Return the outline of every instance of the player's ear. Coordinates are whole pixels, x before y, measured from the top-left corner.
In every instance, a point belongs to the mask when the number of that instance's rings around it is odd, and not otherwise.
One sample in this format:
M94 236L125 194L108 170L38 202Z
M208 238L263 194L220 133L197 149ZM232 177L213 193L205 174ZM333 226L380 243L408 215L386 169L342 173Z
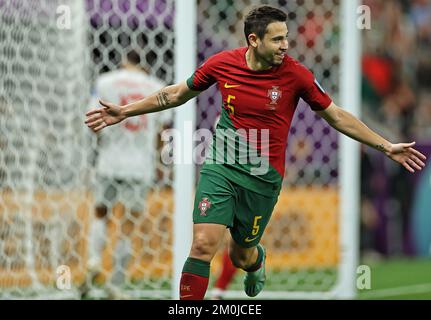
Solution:
M254 48L257 48L257 35L254 33L252 33L248 35L249 44Z

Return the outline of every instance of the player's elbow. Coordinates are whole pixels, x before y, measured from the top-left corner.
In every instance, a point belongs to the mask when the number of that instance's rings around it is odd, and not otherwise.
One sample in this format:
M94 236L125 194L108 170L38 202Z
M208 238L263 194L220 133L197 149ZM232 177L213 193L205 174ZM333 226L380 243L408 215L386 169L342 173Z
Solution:
M343 121L343 117L342 110L340 109L338 110L337 110L331 115L332 116L327 118L329 119L326 119L328 123L329 124L333 127L335 127L342 123Z
M177 107L182 104L186 102L188 100L186 96L187 96L187 91L182 83L178 83L170 86L165 89L169 96L169 107L174 108L172 107Z
M319 112L319 115L323 117L327 123L333 127L335 127L342 123L344 115L343 113L344 111L333 103L331 103L331 104L326 110Z
M350 113L340 108L338 109L336 113L331 119L332 120L327 122L335 129L339 131L344 133L346 132L350 132L354 131L357 126L357 119Z

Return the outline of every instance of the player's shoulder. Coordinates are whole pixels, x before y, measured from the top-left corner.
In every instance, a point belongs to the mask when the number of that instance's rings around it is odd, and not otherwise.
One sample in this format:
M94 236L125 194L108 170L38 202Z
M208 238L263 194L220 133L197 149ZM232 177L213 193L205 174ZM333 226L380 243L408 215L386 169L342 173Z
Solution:
M236 48L228 50L221 51L219 54L221 58L237 59L245 54L247 50L247 47L238 47L240 48Z
M286 55L284 59L283 65L283 69L284 71L294 75L294 76L300 80L306 81L309 80L313 80L314 78L313 74L306 66L296 59L288 55Z
M159 79L152 75L146 73L133 70L134 71L127 70L123 70L129 72L126 77L129 79L132 79L139 83L143 84L145 86L150 86L158 88L163 87L166 85L163 81Z
M148 83L150 83L155 87L161 88L166 86L167 84L161 80L151 75L147 75L145 79Z
M103 73L98 76L96 81L99 85L104 84L108 82L112 81L112 79L116 77L115 75L117 72L117 70L113 70L115 71L110 71Z
M103 73L99 75L96 81L96 83L99 87L103 87L108 86L115 82L119 79L124 77L123 70L119 70L113 70Z
M98 77L97 82L98 87L108 87L114 84L116 85L131 86L131 87L140 86L147 87L156 90L166 85L160 80L152 76L140 71L123 69L118 69L103 74Z
M245 54L247 48L243 47L239 47L241 48L237 48L228 50L223 50L216 53L207 59L207 62L209 62L213 64L225 64L238 63L239 60L241 56Z
M283 63L283 67L284 65L285 69L289 69L290 71L300 73L305 71L309 72L309 69L299 61L291 56L289 55L285 55Z

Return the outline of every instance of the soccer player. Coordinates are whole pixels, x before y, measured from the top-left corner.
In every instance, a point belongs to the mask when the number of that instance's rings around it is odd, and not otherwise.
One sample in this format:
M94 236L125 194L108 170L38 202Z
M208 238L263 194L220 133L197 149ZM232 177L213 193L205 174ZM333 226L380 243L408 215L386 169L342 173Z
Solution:
M421 170L424 165L425 156L413 148L415 142L393 144L374 132L352 115L336 105L318 83L309 70L287 54L288 42L287 16L282 10L268 6L261 6L254 9L246 16L244 30L248 46L219 53L211 57L186 81L166 87L147 98L121 108L113 103L101 101L102 106L87 113L86 124L95 132L133 116L155 112L179 106L217 82L223 101L223 109L210 152L202 169L195 197L193 217L193 240L189 256L185 262L180 283L180 299L203 299L207 290L210 264L222 241L226 226L230 231L230 258L235 266L246 271L244 287L247 296L256 296L263 288L265 281L265 249L259 243L277 200L285 170L285 154L289 129L295 109L300 98L306 101L312 109L338 131L358 141L383 152L386 156L402 165L409 171Z
M149 187L154 183L155 171L155 162L154 151L156 145L157 135L164 122L168 121L169 111L159 115L151 114L128 119L108 132L101 132L98 138L98 152L96 160L96 186L95 195L96 201L95 218L91 220L89 239L89 277L94 278L101 270L101 257L106 244L107 215L116 204L122 204L124 208L123 219L120 228L119 236L114 249L113 264L113 275L107 291L110 298L119 298L124 297L119 287L124 284L125 274L132 253L131 235L134 230L134 223L141 218L144 210L144 203ZM143 99L164 86L161 81L148 75L141 67L139 54L132 49L119 69L103 74L97 79L94 96L102 99L106 99L120 105L126 105L134 101Z

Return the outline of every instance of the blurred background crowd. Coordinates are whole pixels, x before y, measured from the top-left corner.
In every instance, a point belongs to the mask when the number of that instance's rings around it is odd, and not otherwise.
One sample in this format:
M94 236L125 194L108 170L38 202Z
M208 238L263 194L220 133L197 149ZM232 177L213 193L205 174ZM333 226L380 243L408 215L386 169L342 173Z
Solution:
M419 149L428 155L431 141L431 1L427 0L364 0L363 4L371 8L371 30L363 30L362 83L362 116L365 122L392 141L416 141ZM414 225L421 211L428 215L431 211L428 202L415 196L415 189L420 183L420 178L427 179L426 172L412 176L401 167L390 162L369 148L363 148L361 166L362 194L361 245L363 254L374 257L382 256L425 254L427 248L419 249L425 239L419 238L421 226ZM423 206L419 211L418 206Z

